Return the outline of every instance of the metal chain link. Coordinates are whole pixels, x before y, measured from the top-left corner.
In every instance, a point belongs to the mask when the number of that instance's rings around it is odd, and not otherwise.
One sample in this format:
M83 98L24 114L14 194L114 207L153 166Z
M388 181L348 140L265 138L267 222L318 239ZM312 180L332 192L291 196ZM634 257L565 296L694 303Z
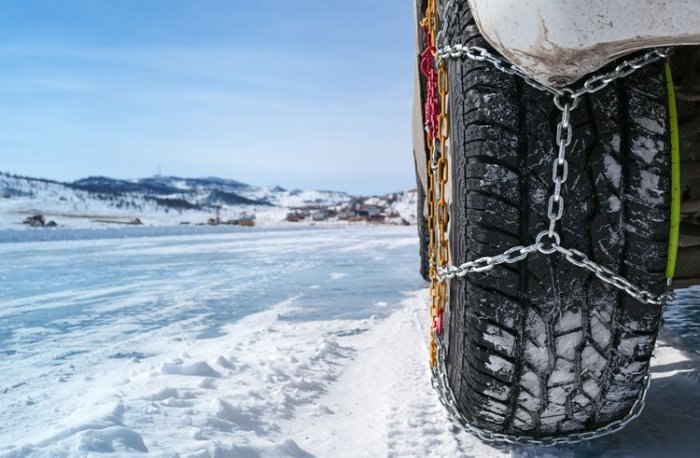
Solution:
M557 437L516 436L491 432L470 424L457 407L456 398L450 387L445 361L446 351L440 337L442 333L442 304L446 296L446 281L472 273L486 272L498 265L519 263L535 252L547 255L559 252L571 264L589 271L604 283L623 291L642 303L662 307L674 297L671 291L656 295L640 287L606 267L598 264L576 249L562 247L556 224L563 218L565 205L561 190L568 177L568 164L565 154L573 139L573 128L570 120L571 112L577 105L580 97L600 91L614 81L629 75L638 69L669 56L671 48L654 49L618 64L613 71L592 76L578 89L548 87L531 78L519 67L481 47L446 43L450 14L456 0L448 0L440 19L434 0L430 0L423 24L428 26L431 33L429 40L438 70L438 86L443 85L440 95L440 118L437 123L437 139L432 138L431 165L429 172L429 210L431 238L431 318L433 322L431 329L431 364L434 385L440 395L440 399L455 420L465 429L483 440L521 444L547 446L576 443L605 436L621 430L641 414L651 380L648 372L644 375L642 389L627 415L597 430ZM557 126L556 139L558 153L552 165L552 178L554 190L549 199L547 209L549 228L537 235L535 242L528 246L515 246L498 255L476 259L457 266L446 265L449 254L446 238L446 227L449 216L447 206L437 204L444 202L445 193L444 188L448 173L446 147L449 123L446 112L447 78L445 60L465 57L480 62L487 62L499 71L519 77L528 85L552 95L555 106L562 112ZM440 229L439 240L434 235L436 229ZM438 20L443 27L437 31Z
M673 298L673 293L670 291L657 295L642 289L633 284L628 280L620 276L610 269L592 261L583 253L573 248L569 249L565 248L560 245L556 245L556 251L564 255L566 260L572 264L590 271L598 278L602 281L624 291L631 296L641 302L651 305L660 306L664 305Z
M558 252L564 254L567 261L576 266L584 268L595 274L601 281L625 292L642 303L657 306L663 305L673 297L670 291L656 295L636 285L615 273L606 267L596 263L578 251L567 249L561 246L561 240L556 228L557 223L564 215L564 200L561 194L562 187L568 176L568 163L566 159L566 152L573 139L573 128L570 121L571 112L577 105L579 100L583 95L597 92L616 80L627 76L636 70L670 55L670 50L665 48L652 50L642 55L620 63L614 71L589 78L579 90L565 89L555 91L551 88L546 89L553 94L555 106L561 111L561 117L557 127L556 138L558 153L552 165L552 180L554 184L554 190L548 201L547 214L549 221L549 229L537 235L535 244L528 247L528 254L535 252L531 248L537 245L536 251L546 255ZM462 277L472 272L484 272L511 259L512 252L524 249L518 246L510 249L500 255L467 262L457 267L452 266L445 269L438 269L438 275L440 280ZM479 47L464 47L460 45L454 45L465 51L455 54L438 51L437 56L441 59L465 56L476 61L487 61L506 73L520 75L512 70L515 66L511 64L504 65L504 60Z
M639 395L635 400L628 415L621 419L612 422L595 430L572 434L565 436L544 436L540 437L528 436L518 436L494 432L483 429L469 422L458 409L456 397L450 386L448 373L445 364L446 350L437 335L433 337L438 340L437 353L437 364L432 370L432 383L439 395L440 400L450 414L452 419L465 430L488 442L503 442L515 445L552 446L567 444L574 444L603 437L620 431L637 418L643 411L649 387L651 382L651 378L648 372L644 375L642 382L642 388Z
M649 51L636 57L622 62L613 70L607 73L600 74L593 76L586 81L583 86L571 94L572 98L577 98L585 94L592 94L604 88L613 81L628 76L637 70L649 64L668 57L672 54L672 48L657 48Z
M519 77L532 87L555 95L564 94L563 90L543 85L530 77L521 69L515 65L479 46L467 46L460 44L445 45L438 48L436 56L440 59L456 59L465 57L478 62L487 62L497 69L505 73Z
M446 38L448 30L450 23L450 14L452 9L455 5L455 0L448 0L443 10L442 16L440 19L442 26L441 30L436 34L436 41L435 43L437 48L442 48L446 43Z
M438 270L439 278L442 282L457 277L463 277L470 273L476 273L489 271L499 264L507 263L511 264L519 262L523 260L533 253L539 250L543 247L543 243L536 243L526 247L524 246L516 246L507 250L502 254L491 257L483 257L472 261L466 262L457 267L453 266Z
M442 45L437 48L436 56L440 59L456 59L466 57L477 62L487 62L497 69L507 74L517 76L529 85L539 90L550 93L555 96L567 96L574 99L586 94L591 94L599 91L615 80L629 75L635 71L653 62L669 57L671 53L671 48L661 48L653 49L637 57L623 62L610 72L596 75L587 80L581 87L575 90L570 88L558 88L545 85L535 80L528 75L518 66L509 62L500 56L492 53L483 47L458 44Z

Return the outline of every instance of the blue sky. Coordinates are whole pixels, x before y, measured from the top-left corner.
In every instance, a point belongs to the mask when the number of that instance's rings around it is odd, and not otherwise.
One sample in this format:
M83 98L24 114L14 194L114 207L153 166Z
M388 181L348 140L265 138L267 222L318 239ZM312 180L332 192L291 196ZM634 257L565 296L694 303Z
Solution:
M415 187L410 133L413 66L413 16L411 0L168 0L4 1L0 13L0 170L67 181L94 174L132 178L154 175L160 163L164 175L221 176L260 185L341 190L358 193L379 193Z

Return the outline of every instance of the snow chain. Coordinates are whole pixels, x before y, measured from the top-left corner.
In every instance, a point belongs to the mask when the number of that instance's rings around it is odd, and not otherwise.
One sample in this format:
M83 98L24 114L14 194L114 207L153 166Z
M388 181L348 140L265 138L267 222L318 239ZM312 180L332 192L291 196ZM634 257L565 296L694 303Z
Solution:
M598 264L576 249L563 247L556 227L564 212L564 200L560 192L568 176L567 148L572 142L573 130L569 117L582 96L597 92L616 80L627 76L640 68L668 57L671 52L670 48L651 50L642 55L622 62L613 71L592 76L578 89L549 87L533 80L515 65L481 47L446 43L449 13L456 0L448 0L441 20L437 12L436 0L428 0L425 16L421 24L425 34L426 46L421 58L421 69L426 79L425 124L429 158L427 195L430 263L429 270L431 306L430 363L433 374L433 385L440 395L441 400L456 421L465 429L483 440L543 446L575 443L601 437L619 431L641 414L650 382L650 375L646 373L640 393L627 416L596 430L562 437L540 437L516 436L490 432L470 424L457 408L456 399L450 387L445 362L447 350L441 341L448 280L474 273L489 271L499 264L520 262L538 251L541 255L562 254L567 261L592 273L603 282L623 291L640 302L651 306L663 306L673 297L671 290L657 295L640 287L606 267ZM528 85L551 94L555 105L561 113L556 134L557 154L552 166L553 194L549 197L547 212L550 227L536 236L535 243L527 246L515 246L493 257L484 257L455 266L449 265L449 243L447 237L447 228L449 221L449 208L445 199L445 190L448 179L448 141L449 133L447 60L465 58L480 62L487 62L499 70L523 79ZM437 31L438 22L443 28Z
M449 87L446 61L443 59L435 60L437 53L435 46L437 31L437 15L435 2L431 0L428 4L426 16L421 25L425 34L427 45L421 60L421 68L427 80L425 115L427 140L430 163L428 167L428 187L427 198L428 208L429 252L430 260L429 271L431 304L430 309L431 321L436 329L442 334L442 314L445 306L448 285L439 272L448 268L449 258L449 248L447 240L447 228L449 211L445 195L445 190L448 178L447 155L446 147L449 134L449 119L447 111L447 99ZM430 348L430 366L435 368L437 353L437 342L432 338Z

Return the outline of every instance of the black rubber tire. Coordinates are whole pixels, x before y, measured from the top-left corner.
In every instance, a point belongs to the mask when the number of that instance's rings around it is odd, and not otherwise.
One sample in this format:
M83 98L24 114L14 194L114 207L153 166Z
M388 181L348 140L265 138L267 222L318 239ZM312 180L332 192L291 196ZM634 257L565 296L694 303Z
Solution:
M483 429L516 435L559 436L593 430L626 416L642 390L661 320L661 308L642 304L557 255L535 254L519 264L497 266L491 271L450 281L447 367L451 386L458 400L458 407L469 421ZM568 151L569 177L562 190L566 210L558 228L563 246L577 249L655 294L664 291L670 216L670 154L666 88L662 62L645 68L580 101L572 116L575 138ZM498 254L515 245L531 245L536 235L547 228L546 205L553 188L551 175L558 115L550 96L490 66L466 59L449 61L450 88L452 201L450 238L452 263L457 265L468 260ZM463 1L450 30L451 41L492 49L479 33Z
M429 281L429 244L430 240L427 217L424 216L424 209L426 198L426 194L417 171L416 169L417 193L417 222L419 241L420 269L420 274L425 281Z

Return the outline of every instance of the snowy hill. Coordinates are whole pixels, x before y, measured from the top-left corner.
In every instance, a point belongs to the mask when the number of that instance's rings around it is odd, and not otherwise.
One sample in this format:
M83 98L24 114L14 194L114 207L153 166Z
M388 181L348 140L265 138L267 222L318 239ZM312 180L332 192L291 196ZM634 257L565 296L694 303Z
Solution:
M279 187L259 187L233 180L212 177L202 178L156 177L133 180L124 180L100 176L84 178L73 182L63 182L47 179L20 176L0 172L0 229L19 228L26 219L42 215L41 225L53 222L58 226L73 227L91 227L118 224L141 223L149 226L227 222L254 216L257 225L277 224L285 221L290 213L300 211L307 216L292 219L299 222L332 223L337 221L335 215L351 207L361 210L368 206L385 216L385 223L415 223L415 190L374 197L353 196L342 192L309 190L289 190Z

